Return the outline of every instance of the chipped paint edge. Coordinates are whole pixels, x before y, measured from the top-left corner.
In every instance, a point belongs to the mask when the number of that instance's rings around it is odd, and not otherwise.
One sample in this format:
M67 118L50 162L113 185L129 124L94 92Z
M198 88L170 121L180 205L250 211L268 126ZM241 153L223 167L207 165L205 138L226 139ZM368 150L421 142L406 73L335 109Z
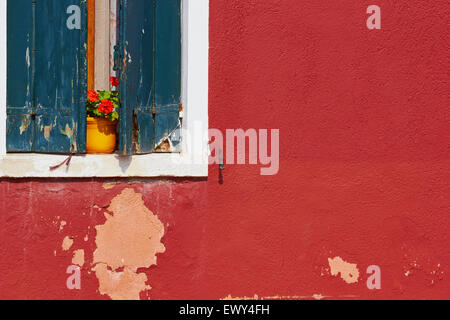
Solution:
M158 154L142 155L125 158L120 158L115 155L109 155L99 156L95 155L77 156L72 160L70 167L63 167L52 172L48 168L64 161L68 156L36 154L6 154L6 92L7 54L6 43L7 35L6 31L7 1L0 1L0 177L20 178L24 177L43 178L125 177L208 177L208 137L191 135L197 139L182 139L182 154ZM183 130L193 130L200 123L203 128L208 128L209 34L209 0L200 0L194 1L182 0L182 36L183 42L182 51L182 100L185 107L186 113L183 123Z

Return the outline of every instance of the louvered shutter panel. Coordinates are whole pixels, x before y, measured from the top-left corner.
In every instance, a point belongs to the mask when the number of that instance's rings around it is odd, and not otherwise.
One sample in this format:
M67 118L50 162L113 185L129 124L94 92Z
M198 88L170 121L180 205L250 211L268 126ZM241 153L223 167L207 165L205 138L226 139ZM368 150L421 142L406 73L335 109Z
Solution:
M31 118L32 106L32 94L33 76L32 71L33 25L33 15L32 0L16 0L7 2L7 147L8 151L23 152L31 152L34 132Z
M123 155L151 153L155 151L162 151L158 147L161 141L170 136L172 151L179 151L180 134L177 130L180 126L181 80L181 0L121 0L120 27L120 44L119 51L121 87L120 92L122 103L121 107L120 134L120 151Z
M180 141L179 129L180 123L181 93L181 5L180 0L156 0L155 65L155 139L156 147L170 136L170 140L172 151L178 150Z
M153 55L154 31L154 4L152 0L122 0L120 18L120 71L121 86L120 91L121 102L120 117L120 152L125 155L147 153L151 153L153 149L154 137L154 124L152 110L154 100L153 69L154 62Z
M82 0L16 0L8 2L8 68L7 95L8 125L7 144L9 152L27 152L60 153L64 154L85 152L85 125L86 114L85 107L86 85L86 3Z

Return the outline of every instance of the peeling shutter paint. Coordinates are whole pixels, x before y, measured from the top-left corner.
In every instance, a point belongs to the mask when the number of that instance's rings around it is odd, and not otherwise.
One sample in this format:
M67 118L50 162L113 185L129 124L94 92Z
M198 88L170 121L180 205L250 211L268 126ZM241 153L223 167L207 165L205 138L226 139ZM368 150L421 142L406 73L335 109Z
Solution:
M86 61L86 2L81 0L61 0L57 1L39 0L16 0L8 2L8 34L7 129L7 144L8 152L76 153L85 152L85 121ZM71 16L67 12L67 8L74 5L80 6L81 12L81 29L68 29L66 20Z
M120 152L125 155L136 154L143 154L162 151L158 147L162 140L170 135L173 140L169 144L175 148L166 151L176 151L179 144L179 134L173 134L180 124L180 116L179 107L181 100L181 0L136 0L132 1L121 0L120 25L120 59L121 95L122 101L120 131Z
M123 0L121 8L120 30L121 54L121 95L122 101L120 131L120 150L122 154L143 153L149 153L153 152L154 131L152 109L154 98L153 72L154 14L154 8L153 1L145 0Z
M7 24L7 62L8 60L7 70L7 147L9 151L32 151L33 129L30 129L32 106L32 92L33 88L31 60L33 47L33 23L32 0L7 1L7 15L8 19Z
M155 139L156 147L165 142L164 140L169 138L170 149L179 149L180 136L176 131L180 124L181 83L181 6L179 0L156 0L155 65Z

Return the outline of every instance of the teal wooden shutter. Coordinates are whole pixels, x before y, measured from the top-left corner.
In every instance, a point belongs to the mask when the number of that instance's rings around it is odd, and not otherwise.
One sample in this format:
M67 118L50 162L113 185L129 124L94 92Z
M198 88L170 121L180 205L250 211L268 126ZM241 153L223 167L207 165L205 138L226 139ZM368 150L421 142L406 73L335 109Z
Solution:
M156 147L165 139L170 137L171 147L173 151L179 149L180 137L178 129L180 125L181 89L181 7L180 0L156 0L155 61L155 139Z
M123 155L146 153L153 152L154 132L152 109L154 98L153 72L154 14L154 6L153 1L145 0L122 0L120 20L120 50L121 54L120 63L121 67L120 74L121 81L120 94L122 102L120 113L120 143L119 150Z
M86 3L82 0L15 0L7 2L8 36L7 115L7 147L9 152L76 153L85 153L85 124L86 114L85 107L86 85L86 44L87 34Z
M120 72L121 84L120 93L122 101L120 127L120 151L122 155L151 153L159 150L158 146L162 140L170 135L172 147L172 151L179 151L180 134L175 130L180 127L181 77L181 0L121 0L120 27Z
M33 13L31 0L15 0L7 2L7 151L13 151L30 152L32 148L33 135L34 131L31 124L33 75L31 65L33 42L32 36L33 32Z

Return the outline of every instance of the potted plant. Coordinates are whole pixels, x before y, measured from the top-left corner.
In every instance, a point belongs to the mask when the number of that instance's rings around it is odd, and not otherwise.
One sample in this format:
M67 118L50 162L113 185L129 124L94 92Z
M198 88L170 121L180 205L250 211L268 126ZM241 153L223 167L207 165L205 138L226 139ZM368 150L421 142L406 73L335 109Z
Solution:
M86 105L87 111L87 143L86 148L88 154L100 154L111 153L116 150L116 133L119 116L118 111L120 101L119 100L119 94L117 90L109 91L98 91L90 90L87 94L87 101ZM117 78L111 77L110 79L112 87L118 88L119 82Z

